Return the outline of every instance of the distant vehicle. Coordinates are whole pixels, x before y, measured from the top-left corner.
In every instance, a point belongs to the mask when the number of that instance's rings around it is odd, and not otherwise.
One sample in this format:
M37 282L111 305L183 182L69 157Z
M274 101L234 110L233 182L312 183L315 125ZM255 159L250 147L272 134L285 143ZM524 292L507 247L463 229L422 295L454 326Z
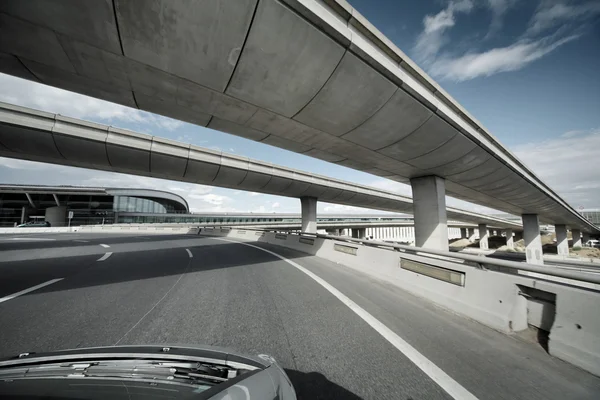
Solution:
M586 242L585 242L584 246L589 247L600 247L600 241L595 239L591 239Z
M31 221L26 223L18 225L17 227L21 228L36 227L49 227L52 225L47 221Z
M24 353L9 359L0 360L0 398L36 399L41 398L64 399L84 399L101 398L124 399L138 398L157 399L161 398L211 400L237 399L252 400L296 400L295 391L287 375L271 356L263 355L254 357L237 354L223 349L208 347L115 346L66 350L48 353Z

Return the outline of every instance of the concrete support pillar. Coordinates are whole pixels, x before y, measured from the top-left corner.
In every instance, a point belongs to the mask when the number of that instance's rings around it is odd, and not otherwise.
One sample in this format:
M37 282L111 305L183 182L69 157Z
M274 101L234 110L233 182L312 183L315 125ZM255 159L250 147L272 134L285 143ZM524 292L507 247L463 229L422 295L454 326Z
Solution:
M20 224L22 224L26 222L28 217L27 208L28 207L24 206L23 205L21 215Z
M590 239L589 233L585 232L583 232L582 235L582 243L585 247L586 244Z
M489 249L488 236L488 232L487 225L485 224L479 224L478 228L479 230L479 235L480 239L479 240L479 244L480 248L484 250L488 250Z
M514 232L514 240L515 242L520 240L523 239L523 232L521 231L517 232Z
M581 234L580 230L578 229L573 229L571 230L572 234L572 247L582 247Z
M448 239L447 218L445 196L445 180L436 176L425 176L411 179L411 184L413 196L413 207L415 230L415 243L416 247L421 247L448 251L449 246Z
M555 227L557 250L558 255L563 255L565 256L569 254L568 240L567 235L567 230L566 225L562 224L556 224Z
M543 265L543 256L538 214L523 214L522 219L524 231L523 236L526 249L526 259L527 263Z
M365 240L367 235L366 234L366 228L361 228L363 229L358 229L358 238L364 240Z
M313 197L301 197L301 202L302 228L302 232L309 233L313 233L313 234L317 232L317 223L316 219L317 211L317 199Z
M460 228L460 238L463 239L467 238L468 237L467 228Z
M513 232L512 229L506 229L504 230L506 237L506 246L511 249L514 248Z
M67 209L65 205L60 207L52 207L46 208L45 213L45 221L49 222L52 227L57 227L66 226Z
M470 242L474 242L476 237L476 229L474 228L468 228L468 239Z

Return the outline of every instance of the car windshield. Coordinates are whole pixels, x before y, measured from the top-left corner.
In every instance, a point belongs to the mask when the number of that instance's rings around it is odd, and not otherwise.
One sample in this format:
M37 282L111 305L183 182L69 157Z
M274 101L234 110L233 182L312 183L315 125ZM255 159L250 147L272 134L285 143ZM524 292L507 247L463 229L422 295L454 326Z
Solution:
M600 0L97 0L0 0L0 398L196 397L200 399L402 399L600 399L600 180L595 172L600 168Z

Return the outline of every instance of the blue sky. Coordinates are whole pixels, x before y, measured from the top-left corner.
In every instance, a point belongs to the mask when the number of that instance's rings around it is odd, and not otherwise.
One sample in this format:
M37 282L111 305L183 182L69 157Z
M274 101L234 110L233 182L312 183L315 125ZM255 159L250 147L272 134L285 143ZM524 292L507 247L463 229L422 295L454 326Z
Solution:
M449 1L349 0L351 4L426 71L539 176L575 207L600 207L600 25L600 2L593 0L572 1L462 0ZM0 101L8 102L157 135L333 177L408 194L410 187L378 177L237 137L0 74ZM186 197L195 211L299 212L299 200L218 188L35 163L0 158L0 183L58 184L153 187L178 192ZM362 210L337 205L319 204L319 212L357 212ZM485 212L489 209L448 198L449 205Z

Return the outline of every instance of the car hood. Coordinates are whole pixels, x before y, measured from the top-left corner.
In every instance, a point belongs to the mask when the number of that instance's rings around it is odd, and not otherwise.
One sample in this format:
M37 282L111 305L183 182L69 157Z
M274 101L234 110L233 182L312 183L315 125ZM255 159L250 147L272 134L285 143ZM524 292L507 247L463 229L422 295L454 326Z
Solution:
M177 398L246 400L257 399L296 399L295 393L287 375L274 359L267 355L247 356L225 349L208 346L162 346L119 346L76 349L45 353L24 353L14 357L0 360L0 397L38 398L42 396L71 399L97 399L109 397L113 400L143 398Z

